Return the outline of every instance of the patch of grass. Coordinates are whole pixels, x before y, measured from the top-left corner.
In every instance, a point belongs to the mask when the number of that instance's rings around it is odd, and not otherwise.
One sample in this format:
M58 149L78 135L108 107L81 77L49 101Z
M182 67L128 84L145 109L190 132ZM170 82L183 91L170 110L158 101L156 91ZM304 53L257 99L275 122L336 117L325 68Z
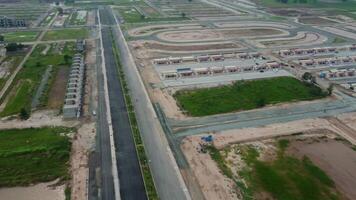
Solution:
M230 112L244 110L248 110L265 106L265 105L286 102L318 99L327 96L327 93L323 91L318 87L309 83L302 82L292 77L278 77L276 78L246 81L238 81L232 85L210 88L206 88L194 90L184 90L176 92L174 96L177 101L178 105L190 115L193 116L203 116Z
M85 28L80 28L76 29L69 29L53 30L47 31L43 38L44 41L55 40L59 40L76 39L80 39L87 38L88 36L88 30Z
M126 24L127 23L142 23L146 22L165 21L173 21L186 20L190 18L185 17L161 17L160 15L148 16L141 15L134 7L120 7L115 10L118 10L120 15L124 18Z
M0 131L0 187L25 186L36 183L51 181L59 178L63 180L67 179L69 177L68 172L70 151L71 145L69 138L60 134L64 134L75 130L68 128L61 127L51 128L47 127L45 128L13 129Z
M23 82L19 82L19 87L15 89L17 89L16 93L12 96L10 98L4 109L0 114L0 116L7 116L15 114L20 112L22 108L25 108L26 110L30 110L29 106L26 104L30 103L27 101L31 98L32 92L31 87L31 83L27 81L21 81Z
M19 31L15 32L10 32L2 34L4 37L6 42L28 42L35 41L38 35L38 32L36 31Z
M335 37L333 41L331 42L335 44L340 43L344 43L348 41L340 37Z
M62 53L56 52L48 52L45 56L40 53L47 47L44 45L38 45L25 64L23 68L19 71L14 80L9 90L14 90L13 92L9 92L15 94L9 98L9 100L4 109L0 114L1 117L7 116L19 113L23 107L27 110L31 110L31 102L35 91L41 82L42 76L48 65L52 65L55 69L61 66L67 66L71 63L65 63L64 55L74 55L74 49L72 43L67 43ZM44 95L48 95L49 90L45 90ZM49 86L51 86L51 82L49 82Z
M223 174L229 178L234 179L233 174L230 168L225 164L225 160L223 156L220 154L219 150L218 150L213 146L209 146L211 145L207 146L206 147L211 157L216 163Z
M328 177L326 173L312 163L312 161L307 157L303 157L303 160L302 160L304 168L308 171L308 173L316 178L321 182L326 185L331 187L334 186L334 182Z
M334 183L326 174L326 173L316 166L306 157L301 160L284 154L284 150L288 147L289 141L287 140L279 140L277 144L279 154L275 160L271 161L262 161L257 159L251 160L253 162L247 162L248 168L239 173L247 182L248 188L255 194L262 192L268 192L274 199L281 200L303 200L307 199L320 200L331 200L340 199L340 195L334 187ZM246 150L247 154L242 154L244 159L249 156L250 152Z

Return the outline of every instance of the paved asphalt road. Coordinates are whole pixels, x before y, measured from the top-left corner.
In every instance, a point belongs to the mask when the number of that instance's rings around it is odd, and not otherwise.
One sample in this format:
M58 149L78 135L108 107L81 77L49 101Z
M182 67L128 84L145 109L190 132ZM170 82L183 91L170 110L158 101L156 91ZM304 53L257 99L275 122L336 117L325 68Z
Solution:
M139 163L133 138L126 106L125 103L122 88L118 76L117 66L115 62L114 54L112 46L111 33L111 29L107 26L102 28L102 35L105 60L107 81L108 81L108 87L111 113L113 130L116 149L117 164L120 186L120 195L122 200L143 200L147 199ZM105 10L101 8L100 13L101 22L103 26L108 25L112 25L115 23L111 15Z
M191 199L174 158L169 146L168 142L163 131L144 86L133 59L120 28L118 23L115 29L115 38L120 52L122 65L123 65L129 88L132 96L139 127L146 151L147 156L150 161L149 163L159 197L163 200L178 200Z
M102 69L103 65L98 65L98 100L97 121L97 125L98 145L97 150L98 148L98 156L99 164L101 171L100 178L101 176L100 185L100 196L102 200L109 200L114 199L115 195L113 179L112 170L112 162L110 145L110 138L109 125L107 119L107 111L105 98L104 79L104 74L102 73Z

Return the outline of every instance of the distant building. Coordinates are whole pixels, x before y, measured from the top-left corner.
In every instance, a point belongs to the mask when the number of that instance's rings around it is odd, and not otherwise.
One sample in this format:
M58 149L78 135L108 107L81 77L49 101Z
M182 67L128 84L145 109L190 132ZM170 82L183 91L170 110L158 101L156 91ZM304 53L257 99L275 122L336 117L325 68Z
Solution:
M66 94L64 102L63 111L63 117L67 119L72 118L77 118L81 115L82 99L83 90L84 84L84 77L85 65L83 61L83 56L80 54L76 54L73 58L73 62L70 71L69 79L68 80Z
M6 53L7 51L5 47L5 44L1 44L0 42L0 58L2 58L6 56Z
M77 39L76 46L76 50L80 52L83 52L85 49L85 40L79 39L78 41Z
M1 28L18 27L26 27L27 25L26 20L24 19L18 19L11 17L4 16L0 16L0 26Z

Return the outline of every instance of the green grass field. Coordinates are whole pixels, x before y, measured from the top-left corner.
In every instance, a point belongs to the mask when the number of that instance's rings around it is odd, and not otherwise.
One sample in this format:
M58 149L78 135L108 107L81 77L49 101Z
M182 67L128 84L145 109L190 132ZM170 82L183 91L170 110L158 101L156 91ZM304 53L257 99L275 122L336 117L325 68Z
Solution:
M52 30L48 31L43 38L44 41L55 40L61 40L74 39L78 39L87 38L89 33L87 29L83 28L78 28L80 29L70 29Z
M35 31L20 31L16 32L10 32L2 34L4 37L6 42L28 42L35 41L37 37L39 32Z
M311 100L325 97L327 95L320 88L308 83L304 83L292 77L279 77L277 78L265 79L246 81L238 81L232 85L210 88L206 88L194 90L184 90L176 92L174 96L179 106L191 116L201 116L217 114L243 110L247 110L262 107L269 104L273 104L285 102L307 100Z
M142 23L146 22L165 21L173 21L186 20L189 18L183 17L160 17L160 15L154 14L156 15L146 17L141 15L134 7L118 7L120 8L116 8L116 9L124 19L126 23Z
M59 178L63 180L68 179L68 174L69 160L71 145L69 138L59 134L75 131L67 128L58 127L56 128L37 128L23 129L1 130L0 133L0 187L21 186L29 185L35 183L51 181Z
M4 109L0 114L1 117L12 115L16 114L20 112L22 108L29 110L31 109L31 103L33 95L39 84L42 78L42 76L48 65L52 65L55 69L61 66L70 65L70 63L65 63L64 56L65 55L73 56L74 52L74 43L67 43L62 53L62 54L52 52L53 49L46 54L48 55L42 55L41 52L47 47L44 45L38 45L30 57L27 61L24 66L19 72L15 78L13 82L12 92L9 93L9 99ZM44 95L49 95L45 93Z
M276 8L309 8L322 9L331 15L335 15L342 14L346 15L355 19L356 17L356 13L352 13L356 11L356 1L349 1L351 0L343 1L339 1L335 0L334 2L328 2L321 0L288 0L287 3L282 3L282 1L278 0L258 0L259 4L260 4L265 7Z
M279 140L277 146L277 158L272 161L262 161L258 159L259 153L252 147L242 148L241 150L243 159L247 163L247 167L239 173L247 183L248 189L251 195L262 192L267 192L277 200L282 200L286 199L291 200L303 200L307 199L320 200L334 200L341 199L340 194L336 191L334 183L327 175L324 171L312 163L310 159L306 157L299 159L288 155L284 152L288 145L288 140Z

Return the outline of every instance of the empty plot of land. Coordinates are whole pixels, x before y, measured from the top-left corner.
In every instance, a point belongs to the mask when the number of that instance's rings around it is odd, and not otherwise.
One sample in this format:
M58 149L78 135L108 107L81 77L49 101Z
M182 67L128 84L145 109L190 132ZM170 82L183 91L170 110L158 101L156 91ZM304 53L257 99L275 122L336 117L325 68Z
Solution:
M327 41L327 37L324 36L317 33L309 32L298 32L296 36L292 37L283 38L263 39L256 40L250 41L255 45L258 47L262 48L271 47L282 47L299 46L303 46L318 45L323 43Z
M178 45L163 43L156 42L152 41L145 41L143 42L136 42L132 44L136 47L142 47L147 49L156 51L161 52L168 52L166 51L173 52L185 52L183 53L198 51L200 52L203 51L229 49L239 49L243 47L242 45L235 43L226 42L216 43L207 43L203 44L199 43L194 43Z
M202 26L197 24L162 24L160 25L154 25L139 27L131 29L127 32L132 36L144 36L151 35L156 32L166 30L185 29L197 29L202 28Z
M333 21L323 18L319 17L302 17L297 20L301 23L313 25L318 25L333 24L337 22Z
M10 32L2 34L5 38L4 40L7 42L28 42L35 41L37 37L38 33L37 31L19 31L17 32Z
M279 77L277 78L265 79L249 81L239 81L231 85L212 88L206 88L194 90L185 90L177 91L174 95L177 100L178 105L190 115L193 116L201 116L210 115L235 111L246 110L262 107L269 104L274 104L284 102L307 100L311 100L325 97L326 95L321 89L311 84L305 83L291 77Z
M296 28L293 26L288 24L282 23L271 22L265 21L241 21L239 22L215 22L214 25L218 27L224 28L239 27L261 27L268 28L266 27L273 28L287 29Z
M69 68L65 66L62 67L61 66L57 73L54 81L53 86L50 90L49 93L47 107L51 109L60 109L63 104L66 91L66 86L67 80L69 73Z
M156 36L162 40L173 42L187 42L202 41L225 40L235 38L249 38L258 37L275 36L279 36L288 35L289 33L285 31L280 29L266 28L255 28L251 27L251 28L227 29L205 29L201 30L181 31L173 31L160 33Z
M83 39L87 38L88 34L88 30L84 28L80 28L82 29L69 29L53 30L47 31L43 38L44 41L56 40L60 40L77 39Z
M293 141L290 146L290 150L291 154L299 156L308 156L313 162L327 173L332 179L335 183L338 189L349 199L353 199L356 195L355 184L356 186L356 151L352 149L349 145L339 141L328 139L330 140L324 140L321 142L311 142Z
M321 29L329 32L340 36L345 37L356 40L356 33L351 32L343 30L338 28L330 27L323 27L325 28L321 28Z

